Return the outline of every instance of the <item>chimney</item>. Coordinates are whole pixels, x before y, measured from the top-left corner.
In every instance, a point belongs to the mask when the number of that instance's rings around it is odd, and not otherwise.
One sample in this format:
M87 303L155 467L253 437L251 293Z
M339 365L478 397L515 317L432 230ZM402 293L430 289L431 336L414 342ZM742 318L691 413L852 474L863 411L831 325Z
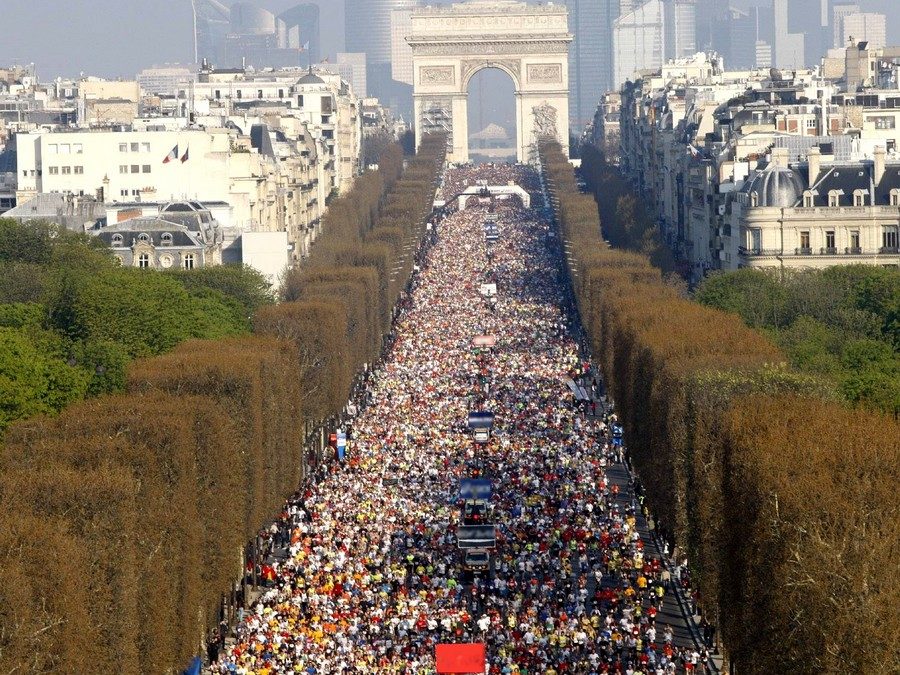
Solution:
M885 171L886 149L882 146L876 146L874 149L874 182L876 186L880 183L884 175Z
M786 148L782 148L774 147L771 152L772 163L777 167L786 169L788 168L789 154L789 150Z
M809 149L808 154L809 184L810 189L814 185L821 169L821 151L818 145Z

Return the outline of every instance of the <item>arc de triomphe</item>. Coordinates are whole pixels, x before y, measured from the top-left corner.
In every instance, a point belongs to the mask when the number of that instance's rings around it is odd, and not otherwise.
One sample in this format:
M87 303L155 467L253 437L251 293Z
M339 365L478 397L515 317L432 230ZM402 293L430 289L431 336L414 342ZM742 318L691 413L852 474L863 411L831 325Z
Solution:
M527 162L533 159L535 142L538 136L556 136L564 148L568 148L568 47L573 37L568 31L568 14L565 5L532 5L515 0L470 0L450 5L413 9L411 34L406 38L413 51L416 140L418 145L424 133L436 130L447 130L453 146L447 160L454 162L468 162L468 131L467 102L469 81L479 70L498 67L511 77L515 88L518 162Z

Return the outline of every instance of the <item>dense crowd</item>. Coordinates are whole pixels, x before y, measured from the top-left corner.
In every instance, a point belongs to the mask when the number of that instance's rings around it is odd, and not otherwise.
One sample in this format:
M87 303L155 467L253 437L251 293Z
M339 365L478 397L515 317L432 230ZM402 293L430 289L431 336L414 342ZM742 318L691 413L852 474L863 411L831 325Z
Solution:
M467 188L483 184L491 186L505 186L513 183L518 185L531 194L533 202L540 193L540 183L538 174L524 165L514 164L496 163L498 164L467 164L456 167L445 172L440 189L441 199L447 200L461 193Z
M615 417L608 409L578 406L568 391L565 378L582 376L586 369L563 307L565 291L548 240L548 224L509 201L453 213L438 227L438 240L416 276L410 306L397 322L394 346L371 380L366 405L353 422L352 443L345 462L333 462L286 505L281 527L272 529L274 544L288 546L288 557L267 567L267 588L237 627L238 642L221 653L211 672L271 675L278 673L341 674L433 674L436 643L484 642L491 674L682 673L702 668L703 654L676 644L671 627L656 620L671 580L660 560L646 552L635 522L641 505L621 494L606 472L623 457L610 436ZM489 572L478 574L462 570L455 534L461 522L459 479L475 475L490 477L494 489L487 520L497 524L498 540ZM447 191L474 180L519 180L535 190L536 178L525 167L451 168L443 184ZM476 448L465 419L476 408L493 411L497 420L490 443ZM482 229L490 207L499 225L500 241L488 247ZM498 337L494 348L473 348L472 338L486 333ZM496 302L488 302L479 292L483 282L497 283Z

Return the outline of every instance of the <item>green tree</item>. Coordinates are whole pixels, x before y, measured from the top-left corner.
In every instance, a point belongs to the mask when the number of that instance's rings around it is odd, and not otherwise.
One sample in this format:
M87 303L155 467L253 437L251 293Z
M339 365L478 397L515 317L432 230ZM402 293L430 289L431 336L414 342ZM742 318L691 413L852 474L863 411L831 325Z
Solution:
M4 430L10 422L37 414L58 412L67 404L84 396L88 388L89 377L86 372L46 353L23 332L9 328L0 328L0 431Z
M246 320L238 321L236 308L222 301L221 294L208 290L193 298L178 281L170 276L129 268L109 268L86 273L80 270L64 271L61 275L58 294L51 304L51 318L55 327L75 341L88 342L111 342L119 344L130 357L147 356L161 353L192 337L220 336L237 334L246 329Z
M274 303L274 296L271 285L263 275L255 269L247 265L219 265L185 270L181 269L165 273L175 278L189 291L200 289L207 289L219 292L239 302L242 307L245 318L249 319L255 311L264 305Z

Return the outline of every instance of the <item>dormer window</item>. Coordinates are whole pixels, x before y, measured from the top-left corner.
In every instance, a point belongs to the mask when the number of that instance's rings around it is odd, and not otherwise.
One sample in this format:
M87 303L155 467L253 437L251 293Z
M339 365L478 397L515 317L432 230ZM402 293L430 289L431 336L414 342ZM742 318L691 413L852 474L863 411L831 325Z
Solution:
M173 242L173 235L170 233L163 233L161 236L161 246L172 246Z
M811 191L806 191L803 195L803 206L806 208L812 208L814 205L814 193Z
M862 190L854 190L853 200L854 206L865 206L866 202L865 200L866 196L866 191Z
M900 189L893 189L890 191L889 202L891 206L900 206Z
M124 245L124 238L122 234L113 234L111 241L111 245L115 247L120 247Z
M828 203L829 207L838 207L841 193L841 191L837 190L829 191L828 198Z
M149 244L151 241L151 237L146 233L140 233L137 238L139 243L144 243Z

